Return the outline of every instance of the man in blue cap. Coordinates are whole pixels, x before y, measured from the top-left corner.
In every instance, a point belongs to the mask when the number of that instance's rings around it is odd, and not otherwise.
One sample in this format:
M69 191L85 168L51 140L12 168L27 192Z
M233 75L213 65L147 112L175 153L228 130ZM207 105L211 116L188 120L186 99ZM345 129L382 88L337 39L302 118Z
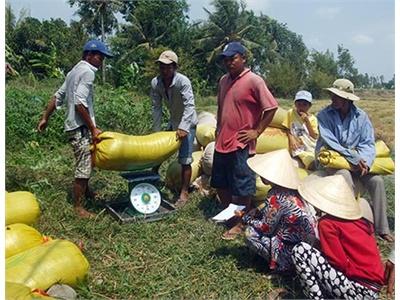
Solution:
M113 57L103 42L96 40L90 40L84 45L82 58L67 75L65 80L62 85L50 100L44 113L37 127L38 132L42 132L47 126L49 118L54 111L59 108L65 103L67 107L64 128L73 149L76 162L73 191L74 208L79 217L90 217L94 215L84 208L83 203L84 197L93 197L88 184L90 177L92 168L91 161L91 156L89 147L91 143L96 141L101 131L96 125L93 106L93 84L95 77L95 73L102 64L105 57Z
M246 67L246 50L240 42L235 41L226 45L219 57L223 62L227 72L219 81L217 101L218 105L216 139L211 180L211 186L217 188L217 192L223 206L228 207L232 203L246 206L246 212L250 209L252 195L256 192L255 175L248 166L246 162L248 158L256 153L256 141L258 137L265 129L271 121L278 107L278 103L268 89L264 80ZM223 235L223 239L234 239L242 230L240 222Z

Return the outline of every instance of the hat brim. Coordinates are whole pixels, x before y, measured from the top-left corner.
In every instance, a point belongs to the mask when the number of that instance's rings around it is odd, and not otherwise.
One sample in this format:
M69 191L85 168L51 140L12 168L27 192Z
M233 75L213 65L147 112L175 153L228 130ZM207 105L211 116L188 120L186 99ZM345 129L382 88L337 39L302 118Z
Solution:
M359 97L351 93L346 92L338 89L336 88L327 88L325 89L332 93L344 99L352 101L359 101L360 99Z
M294 101L295 102L299 100L307 101L308 103L312 104L312 100L301 98L303 97L298 97L300 98L295 98Z
M328 175L326 171L321 170L315 172L304 178L299 186L298 190L303 199L316 208L328 214L342 219L351 220L355 220L359 219L363 216L361 207L356 200L350 187L341 186L337 185L337 182L327 182L326 177L333 177ZM340 202L337 196L339 193L344 197ZM324 186L321 186L322 182L316 182L324 177Z
M173 60L167 59L157 59L156 62L157 63L170 64L175 63Z

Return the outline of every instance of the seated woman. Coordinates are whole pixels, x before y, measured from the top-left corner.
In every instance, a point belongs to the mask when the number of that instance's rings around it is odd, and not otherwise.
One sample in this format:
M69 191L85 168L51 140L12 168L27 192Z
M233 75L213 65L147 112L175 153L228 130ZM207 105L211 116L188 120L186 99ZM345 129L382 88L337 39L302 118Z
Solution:
M264 204L242 216L242 222L247 225L245 232L246 238L246 242L250 249L264 258L268 261L270 270L276 272L288 272L293 271L293 264L291 260L291 253L293 246L302 241L312 243L315 238L315 220L308 206L300 197L297 191L297 188L300 182L297 171L287 150L283 149L264 154L260 154L248 159L247 162L250 168L261 177L264 184L270 184L272 187L268 193Z
M318 220L318 226L321 252L304 241L293 247L292 258L305 295L311 299L337 298L344 299L377 299L381 288L384 284L384 269L374 236L374 228L372 223L362 216L362 210L353 193L353 189L348 184L342 175L327 176L323 175L310 175L299 185L299 194L319 211L326 214ZM370 211L368 219L372 220L372 215Z

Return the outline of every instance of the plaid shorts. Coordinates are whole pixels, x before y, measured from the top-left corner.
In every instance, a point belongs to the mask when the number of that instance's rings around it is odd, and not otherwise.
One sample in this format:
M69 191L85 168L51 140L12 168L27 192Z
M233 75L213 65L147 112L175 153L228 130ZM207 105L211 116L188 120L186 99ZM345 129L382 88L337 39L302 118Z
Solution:
M92 169L90 148L91 140L92 140L91 135L89 131L84 125L78 128L67 132L68 139L72 147L74 152L75 162L75 173L74 178L89 179L91 174Z

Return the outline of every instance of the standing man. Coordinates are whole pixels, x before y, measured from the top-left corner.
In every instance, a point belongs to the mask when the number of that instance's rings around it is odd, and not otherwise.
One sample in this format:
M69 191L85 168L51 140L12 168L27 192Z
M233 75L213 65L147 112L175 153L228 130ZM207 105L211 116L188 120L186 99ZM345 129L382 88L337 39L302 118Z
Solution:
M90 144L96 141L101 131L96 125L93 106L93 84L95 77L95 73L102 64L104 57L112 57L105 44L97 40L90 40L84 45L82 58L67 75L65 81L61 87L50 100L44 113L37 127L38 132L42 132L47 126L49 118L54 111L60 108L65 102L67 107L64 128L73 149L76 163L73 189L74 207L77 214L81 217L90 217L94 215L87 211L83 205L83 198L91 196L91 194L88 183L90 178L92 167L91 163Z
M381 176L370 174L369 170L375 158L375 144L374 131L370 120L365 112L353 104L361 99L354 94L354 86L352 82L346 79L337 79L331 88L327 88L331 96L332 103L321 111L317 116L320 135L316 147L316 157L320 151L321 147L325 147L337 151L352 165L351 171L343 169L339 170L327 169L328 173L333 174L338 173L343 175L354 188L359 181L363 186L367 188L371 198L373 208L375 229L376 233L386 241L393 242L394 238L390 233L387 217L387 201L383 178Z
M218 92L218 107L215 152L212 171L211 186L217 188L218 197L225 208L231 203L246 205L246 212L250 209L252 195L256 192L255 175L247 165L247 159L256 153L256 140L270 123L279 105L268 89L263 79L245 66L246 60L246 51L240 42L232 42L226 45L219 57L223 62L227 72L219 81ZM238 223L223 235L223 239L234 239L242 230L242 226Z
M178 57L173 51L167 50L162 53L157 61L160 75L152 79L151 84L151 95L153 110L153 131L161 131L162 109L162 100L165 101L170 112L169 129L175 130L177 138L182 142L179 150L178 161L182 166L181 180L182 184L179 198L175 204L177 207L181 207L188 201L189 195L188 191L192 172L191 165L193 161L192 154L197 122L197 115L195 109L195 101L190 80L183 74L177 72L178 62Z

